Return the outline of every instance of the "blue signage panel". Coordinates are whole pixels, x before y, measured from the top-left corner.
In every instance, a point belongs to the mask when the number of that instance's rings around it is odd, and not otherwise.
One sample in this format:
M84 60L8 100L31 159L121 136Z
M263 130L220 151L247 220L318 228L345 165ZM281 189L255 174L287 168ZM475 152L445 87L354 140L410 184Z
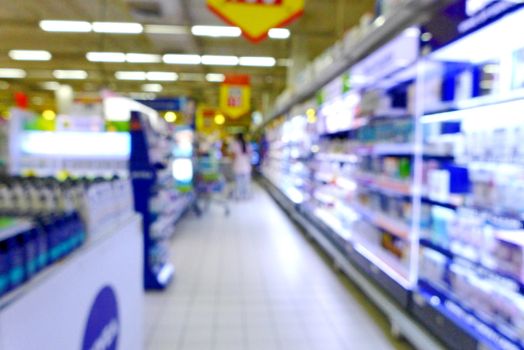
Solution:
M426 45L429 45L432 51L440 48L473 32L492 23L501 18L505 15L520 8L524 8L524 4L519 4L511 0L459 0L444 8L441 12L437 14L423 27L424 31L431 34L430 38Z
M149 100L139 100L139 102L157 111L181 111L184 109L187 102L187 98L183 97L178 97L176 98L165 98Z

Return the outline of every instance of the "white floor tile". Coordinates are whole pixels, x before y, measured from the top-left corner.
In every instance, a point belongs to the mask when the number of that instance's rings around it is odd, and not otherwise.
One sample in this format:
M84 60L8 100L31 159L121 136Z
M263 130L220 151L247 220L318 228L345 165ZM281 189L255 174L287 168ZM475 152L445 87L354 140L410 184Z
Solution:
M146 299L146 338L147 350L310 350L394 349L385 334L381 331L302 235L264 191L256 187L256 195L253 201L231 203L231 217L224 217L222 209L213 207L199 219L190 213L179 225L172 244L172 260L176 267L175 281L165 292L149 294Z

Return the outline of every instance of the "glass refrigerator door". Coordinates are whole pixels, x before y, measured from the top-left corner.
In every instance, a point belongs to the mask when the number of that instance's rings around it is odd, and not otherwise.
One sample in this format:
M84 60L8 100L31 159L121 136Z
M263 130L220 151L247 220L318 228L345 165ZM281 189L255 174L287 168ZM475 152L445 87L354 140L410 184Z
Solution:
M524 26L524 10L520 9L505 16L501 19L434 52L428 56L420 76L423 92L420 98L424 111L421 121L423 131L422 224L419 290L435 307L454 318L460 325L481 342L497 348L522 348L524 344L524 249L524 201L524 148L521 143L524 132L524 42L520 39Z

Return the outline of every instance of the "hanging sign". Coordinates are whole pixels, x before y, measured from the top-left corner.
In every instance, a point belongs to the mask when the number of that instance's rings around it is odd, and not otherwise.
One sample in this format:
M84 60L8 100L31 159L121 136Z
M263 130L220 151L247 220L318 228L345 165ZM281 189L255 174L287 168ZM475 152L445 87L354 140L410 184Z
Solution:
M201 104L196 111L196 130L201 133L206 134L211 134L216 131L218 127L214 121L216 115L221 114L220 110L216 107L206 106Z
M229 24L240 27L245 37L251 41L258 42L266 38L270 29L285 26L301 16L304 10L304 0L207 0L207 4L210 10Z
M227 76L220 89L220 109L225 115L233 119L239 118L250 112L251 106L251 92L249 76L245 75L231 75Z

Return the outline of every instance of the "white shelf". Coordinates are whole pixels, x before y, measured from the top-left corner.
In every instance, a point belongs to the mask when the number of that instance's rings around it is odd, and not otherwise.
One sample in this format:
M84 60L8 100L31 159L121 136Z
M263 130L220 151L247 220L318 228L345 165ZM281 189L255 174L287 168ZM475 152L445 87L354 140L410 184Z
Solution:
M386 274L398 283L405 289L409 290L413 287L410 282L408 276L408 271L401 261L390 255L379 247L373 246L369 243L354 239L354 249L372 263L377 268Z

